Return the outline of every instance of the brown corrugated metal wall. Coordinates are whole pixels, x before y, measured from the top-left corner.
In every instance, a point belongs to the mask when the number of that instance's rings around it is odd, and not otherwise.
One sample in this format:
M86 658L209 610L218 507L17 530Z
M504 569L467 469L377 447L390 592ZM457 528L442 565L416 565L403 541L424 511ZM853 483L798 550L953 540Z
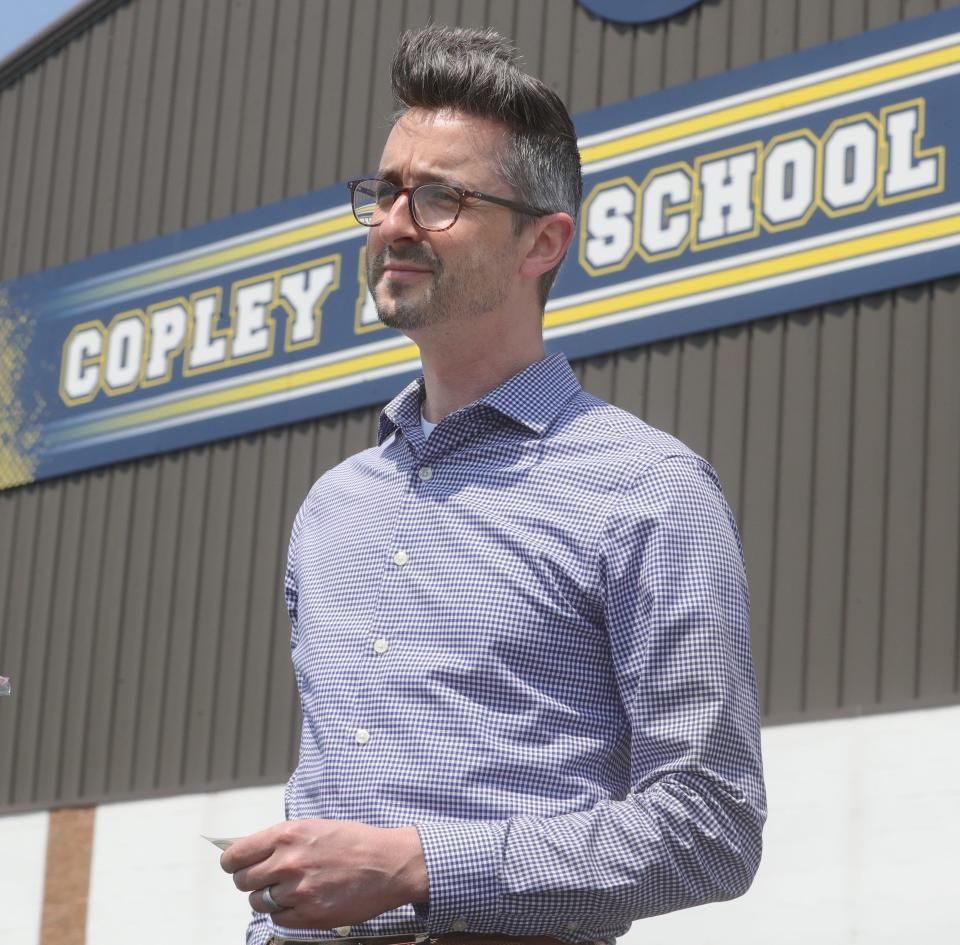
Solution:
M493 26L516 39L529 67L557 88L576 112L947 7L957 0L715 0L653 27L623 28L601 23L570 0L203 0L135 0L124 3L0 92L0 281L325 186L375 166L387 129L386 61L398 30L430 21ZM716 464L742 526L753 595L753 639L768 722L960 700L957 587L960 559L960 326L956 279L587 360L577 366L584 386L685 439ZM366 410L0 493L0 670L14 677L17 696L0 707L0 806L16 809L282 780L292 764L298 732L280 582L288 526L310 484L323 470L372 441L377 411Z

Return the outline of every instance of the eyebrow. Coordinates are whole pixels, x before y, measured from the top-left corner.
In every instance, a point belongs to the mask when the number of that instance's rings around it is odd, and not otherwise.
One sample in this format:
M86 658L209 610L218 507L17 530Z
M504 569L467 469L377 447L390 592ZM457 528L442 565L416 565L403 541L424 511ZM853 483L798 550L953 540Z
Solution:
M464 185L462 181L446 174L440 173L438 174L433 174L418 181L413 186L418 186L424 183L441 183L459 190L469 191L471 189ZM376 174L378 178L402 185L402 181L399 176L388 171L378 170Z

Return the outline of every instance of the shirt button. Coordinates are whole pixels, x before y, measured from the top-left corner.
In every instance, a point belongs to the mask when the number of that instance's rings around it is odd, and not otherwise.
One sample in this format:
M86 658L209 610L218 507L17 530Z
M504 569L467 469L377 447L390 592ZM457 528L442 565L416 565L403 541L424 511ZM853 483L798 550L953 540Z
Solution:
M433 476L433 472L431 467L427 466L422 466L418 471L418 475L421 481L425 482L430 480Z
M348 926L341 926L334 929L340 937L346 937L350 935L352 931L352 926L346 925Z
M355 740L358 745L365 745L370 741L371 737L370 732L362 728L356 730L355 735Z
M394 554L393 559L394 564L398 566L403 566L409 562L409 554L401 549Z
M458 918L453 921L451 926L454 931L461 932L465 931L468 927L468 921L463 918Z
M373 649L376 654L381 655L386 653L389 648L389 644L387 640L383 638L378 638L373 644Z
M566 923L566 930L573 932L577 930L580 925L579 921L571 920Z

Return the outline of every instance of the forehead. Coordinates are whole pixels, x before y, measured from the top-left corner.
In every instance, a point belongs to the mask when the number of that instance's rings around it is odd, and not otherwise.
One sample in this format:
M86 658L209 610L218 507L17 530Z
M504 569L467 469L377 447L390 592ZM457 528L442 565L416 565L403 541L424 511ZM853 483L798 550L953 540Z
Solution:
M390 132L380 162L380 174L408 183L430 179L445 178L461 182L467 181L472 189L487 186L497 179L497 155L508 140L508 130L499 122L454 111L434 111L414 107L401 116Z

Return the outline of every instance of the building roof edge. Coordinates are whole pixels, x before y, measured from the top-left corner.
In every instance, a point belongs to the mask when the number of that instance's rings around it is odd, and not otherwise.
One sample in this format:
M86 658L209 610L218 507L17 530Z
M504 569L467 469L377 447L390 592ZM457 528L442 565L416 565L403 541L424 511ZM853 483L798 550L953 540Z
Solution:
M14 50L0 62L0 92L12 85L26 74L94 24L120 6L131 0L82 0L38 34Z

